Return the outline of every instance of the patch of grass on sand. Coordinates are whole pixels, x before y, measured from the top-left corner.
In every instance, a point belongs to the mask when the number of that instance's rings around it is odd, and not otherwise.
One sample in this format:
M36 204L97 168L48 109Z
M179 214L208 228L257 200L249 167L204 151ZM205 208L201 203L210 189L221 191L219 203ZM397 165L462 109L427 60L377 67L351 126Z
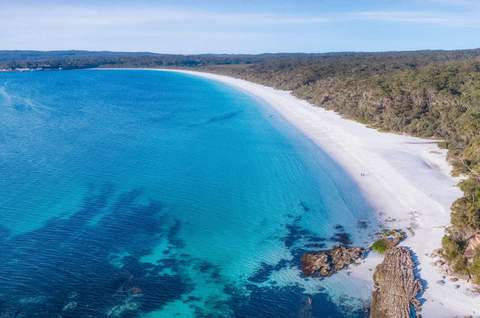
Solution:
M386 253L385 252L389 247L389 245L386 239L385 238L381 238L374 242L371 247L372 247L372 250L378 253L382 254Z

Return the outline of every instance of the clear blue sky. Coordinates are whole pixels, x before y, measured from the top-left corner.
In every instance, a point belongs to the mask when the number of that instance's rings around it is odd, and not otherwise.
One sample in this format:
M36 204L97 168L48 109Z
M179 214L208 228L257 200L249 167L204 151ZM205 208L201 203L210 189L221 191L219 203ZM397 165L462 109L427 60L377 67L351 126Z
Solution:
M66 1L44 0L0 0L0 49L36 49L40 50L73 49L131 51L147 51L169 53L237 53L292 52L370 51L433 49L480 48L480 0L262 0L170 0L104 1L100 0Z

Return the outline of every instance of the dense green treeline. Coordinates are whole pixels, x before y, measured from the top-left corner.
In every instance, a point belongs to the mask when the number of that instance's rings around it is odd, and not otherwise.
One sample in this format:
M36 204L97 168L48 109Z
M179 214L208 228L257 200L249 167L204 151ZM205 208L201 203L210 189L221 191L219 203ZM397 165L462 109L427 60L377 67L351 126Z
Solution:
M269 53L253 55L245 54L206 54L194 55L162 54L147 52L82 51L77 50L63 51L22 51L0 50L0 69L31 68L58 69L56 68L69 69L99 67L202 67L212 65L222 65L231 66L255 64L267 71L280 71L276 68L281 66L283 71L297 71L301 69L308 73L312 67L314 72L320 71L338 75L342 73L382 72L401 68L408 64L412 67L433 62L460 60L480 55L480 49L473 50L393 52L363 53L344 52L338 53Z
M262 61L269 54L263 55L216 55L212 54L196 55L187 55L161 54L145 52L113 52L105 51L101 52L81 51L0 51L0 69L8 69L27 68L34 69L38 68L49 69L76 69L100 67L150 67L154 68L167 67L190 67L213 64L223 64L254 63Z

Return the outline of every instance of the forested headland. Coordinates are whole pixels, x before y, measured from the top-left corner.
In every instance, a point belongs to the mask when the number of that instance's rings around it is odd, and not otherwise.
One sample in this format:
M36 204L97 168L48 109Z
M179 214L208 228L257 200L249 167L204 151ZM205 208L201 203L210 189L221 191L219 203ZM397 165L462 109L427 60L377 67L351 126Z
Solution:
M48 52L28 51L0 51L0 69L69 69L103 67L174 67L191 68L233 76L281 89L290 90L295 96L381 130L439 139L443 140L440 145L448 149L448 157L454 168L454 175L465 175L459 186L465 195L452 204L451 226L443 240L443 254L455 272L469 276L480 284L480 247L473 244L480 235L480 161L480 49L476 50L362 53L286 54L236 55L175 55L147 53L67 51Z

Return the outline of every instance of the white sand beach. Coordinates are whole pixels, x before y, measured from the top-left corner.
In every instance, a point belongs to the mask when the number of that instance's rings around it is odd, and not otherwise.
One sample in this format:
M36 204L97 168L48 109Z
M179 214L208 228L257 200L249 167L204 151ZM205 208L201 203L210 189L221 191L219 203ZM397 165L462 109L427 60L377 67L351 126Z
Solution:
M290 122L325 151L349 173L358 184L387 227L402 228L412 227L415 231L401 244L411 248L419 262L418 268L421 279L426 282L426 289L422 296L425 300L422 311L424 317L480 316L480 298L472 293L472 286L462 281L455 282L444 276L442 270L434 263L437 259L432 256L432 252L441 246L441 239L450 219L450 204L462 194L456 185L458 180L450 176L450 167L446 160L446 151L439 148L434 141L402 135L380 132L364 125L344 118L334 112L313 106L307 102L297 99L288 92L275 89L235 78L213 74L189 71L179 71L222 82L254 95L266 101L283 117ZM365 263L353 269L352 275L365 279L372 286L372 270L382 258L374 255L368 258Z

